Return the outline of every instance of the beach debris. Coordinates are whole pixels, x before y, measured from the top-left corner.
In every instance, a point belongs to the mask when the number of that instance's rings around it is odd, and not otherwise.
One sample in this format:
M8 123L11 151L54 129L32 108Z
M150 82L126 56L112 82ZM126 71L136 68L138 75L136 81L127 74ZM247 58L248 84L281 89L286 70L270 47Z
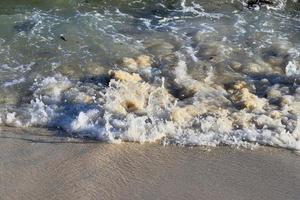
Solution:
M62 34L61 33L60 38L61 40L66 41L67 41L66 37Z

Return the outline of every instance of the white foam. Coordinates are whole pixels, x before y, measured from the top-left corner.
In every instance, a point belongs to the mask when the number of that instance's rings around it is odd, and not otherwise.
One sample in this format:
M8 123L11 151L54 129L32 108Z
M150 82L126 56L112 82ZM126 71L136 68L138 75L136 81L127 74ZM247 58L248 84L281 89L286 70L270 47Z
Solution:
M19 78L21 79L15 79L11 81L7 81L2 85L5 87L9 87L14 85L19 84L23 82L25 82L25 78L23 77Z
M45 88L53 88L53 83L55 86L67 83L68 87L78 87L73 84L65 77L59 75L54 77L49 77L36 84L37 88L35 94L42 95L29 103L29 105L21 110L10 112L1 117L1 123L7 125L20 127L27 126L58 127L62 128L68 132L116 143L123 141L133 141L142 143L160 141L165 144L172 143L176 143L184 145L202 145L215 146L223 143L224 144L249 147L254 147L256 143L293 149L300 150L300 133L299 118L293 132L288 132L280 119L274 120L264 114L254 113L248 113L255 123L246 128L236 130L232 125L233 121L230 113L218 110L207 112L181 124L174 122L170 117L172 109L177 106L174 99L168 97L168 93L164 87L151 86L149 85L144 97L146 101L139 112L129 112L125 110L123 114L111 109L119 104L115 102L119 97L119 101L126 97L126 91L130 90L134 92L134 87L141 88L141 84L148 84L146 83L131 83L138 85L132 86L126 86L127 83L117 82L113 81L111 86L105 89L103 98L96 107L86 110L88 105L79 108L77 115L73 117L66 111L64 106L59 106L64 100L62 97L65 90L58 89L59 92L51 89L45 90ZM208 89L207 94L203 96L203 91L196 95L194 102L195 108L207 105L213 105L213 102L219 102L218 98L223 96L223 92L215 93L221 96L217 98L209 100L209 93L217 90ZM175 73L179 80L188 80L192 78L187 73L185 62L179 62L178 66ZM75 104L69 104L70 109L78 109ZM63 120L57 120L61 118L66 118ZM259 129L254 126L263 127ZM244 120L248 120L247 116Z
M296 76L300 74L300 65L299 67L297 66L295 61L289 61L286 67L285 71L287 76Z

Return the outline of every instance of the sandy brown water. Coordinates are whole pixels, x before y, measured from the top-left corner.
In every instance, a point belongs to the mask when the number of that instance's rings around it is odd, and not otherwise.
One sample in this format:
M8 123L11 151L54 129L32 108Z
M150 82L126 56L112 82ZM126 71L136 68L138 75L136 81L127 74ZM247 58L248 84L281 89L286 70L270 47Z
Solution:
M2 127L0 137L0 200L17 199L206 199L236 199L240 200L245 199L298 199L300 194L300 157L290 151L264 147L254 150L249 150L224 147L218 147L209 151L199 147L192 148L173 146L164 146L157 144L138 144L134 143L108 144L90 141L83 142L79 140L59 137L50 132L43 132L39 129L25 130L19 130Z

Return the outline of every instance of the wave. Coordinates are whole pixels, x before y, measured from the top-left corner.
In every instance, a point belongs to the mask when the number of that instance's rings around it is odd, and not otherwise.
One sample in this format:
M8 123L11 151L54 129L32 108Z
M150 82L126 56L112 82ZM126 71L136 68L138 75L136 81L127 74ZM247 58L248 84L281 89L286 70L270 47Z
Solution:
M259 144L276 146L300 151L300 90L299 83L300 67L298 10L290 12L289 1L275 1L271 4L258 4L248 9L246 1L223 1L215 4L210 1L182 1L173 3L148 4L144 2L118 3L114 1L99 5L95 0L89 3L71 4L76 8L34 9L29 12L0 15L0 61L0 124L5 126L22 127L39 127L60 129L77 137L88 137L114 143L125 141L143 142L159 142L163 144L196 145L214 146L223 144L253 148Z

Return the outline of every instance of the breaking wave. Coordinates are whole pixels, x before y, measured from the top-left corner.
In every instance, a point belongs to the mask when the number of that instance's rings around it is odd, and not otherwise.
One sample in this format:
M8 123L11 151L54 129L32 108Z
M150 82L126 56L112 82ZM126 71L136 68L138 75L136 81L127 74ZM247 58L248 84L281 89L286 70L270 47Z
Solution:
M224 1L217 3L206 1L178 1L173 4L166 2L156 4L133 1L125 5L113 2L100 6L96 1L75 3L68 7L59 7L55 9L34 9L18 13L1 14L0 47L0 104L0 124L4 126L23 127L38 127L59 129L78 137L87 137L115 143L124 141L145 142L160 142L164 144L197 145L217 146L221 144L251 147L260 144L300 150L300 72L299 41L300 22L299 3L295 1L264 1L249 5L249 1Z

